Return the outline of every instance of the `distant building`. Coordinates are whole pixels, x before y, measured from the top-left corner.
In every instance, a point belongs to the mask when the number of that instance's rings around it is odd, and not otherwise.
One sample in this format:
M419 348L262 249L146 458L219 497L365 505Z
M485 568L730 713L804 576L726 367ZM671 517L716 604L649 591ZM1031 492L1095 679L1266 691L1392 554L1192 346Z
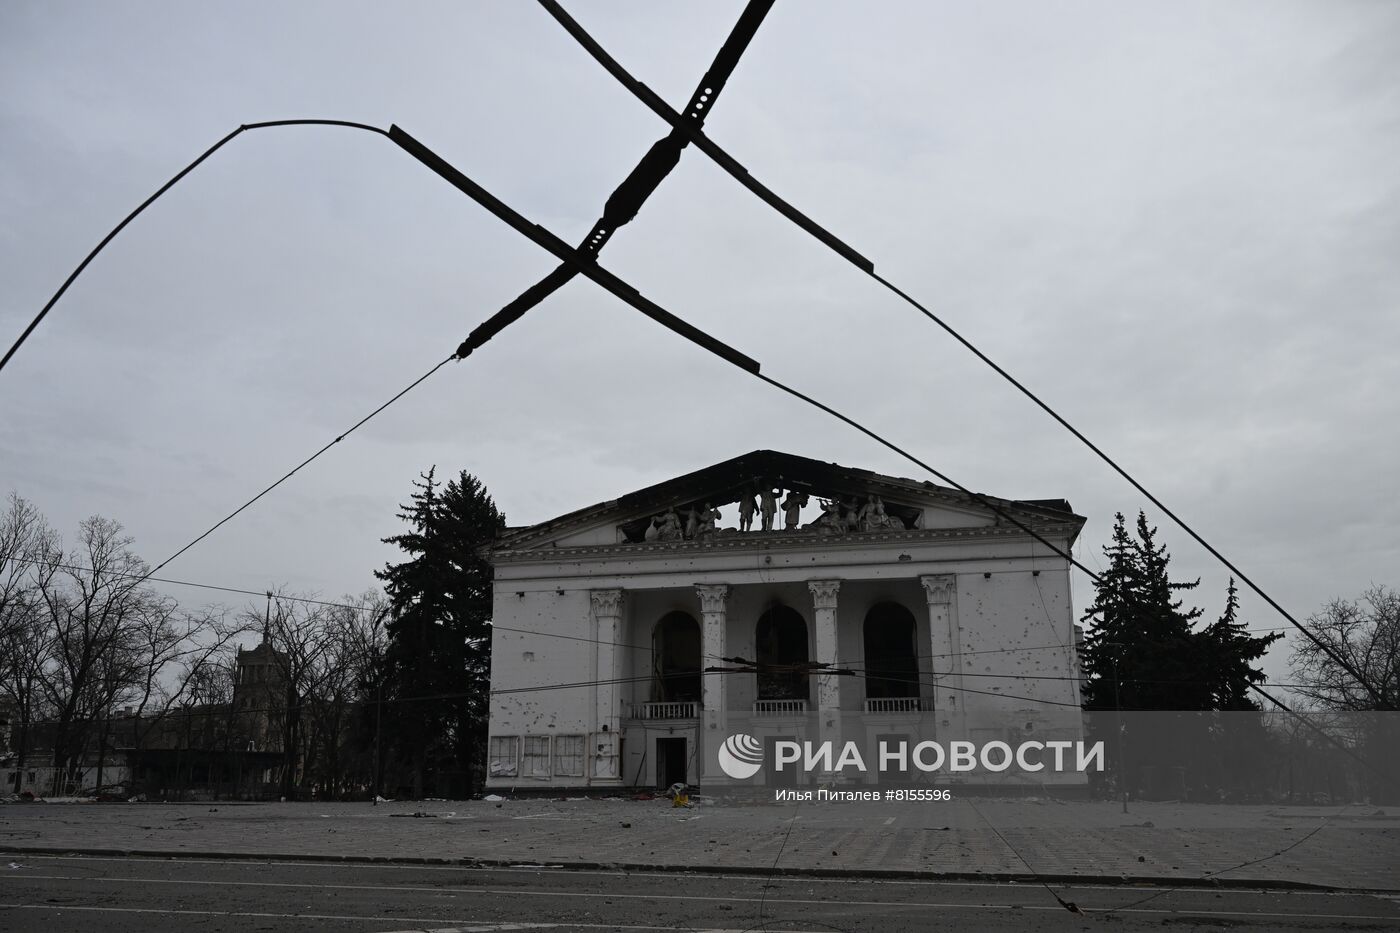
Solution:
M492 551L495 570L488 785L489 789L664 787L676 782L719 788L731 780L714 766L719 746L739 723L765 741L839 719L862 740L899 732L902 722L932 723L941 741L1080 736L1080 680L1068 561L1024 531L957 490L770 451L758 451L533 526L509 529ZM1067 553L1085 521L1063 500L993 500L1007 513Z
M29 793L37 796L144 795L151 799L219 796L257 798L275 796L277 778L285 761L281 746L281 719L285 706L285 658L264 639L256 648L238 651L232 703L181 703L163 711L140 714L127 705L91 725L76 773L68 774L52 766L55 723L43 722L31 725L23 763L19 762L12 735L18 725L6 707L0 708L0 776L6 781L0 793Z

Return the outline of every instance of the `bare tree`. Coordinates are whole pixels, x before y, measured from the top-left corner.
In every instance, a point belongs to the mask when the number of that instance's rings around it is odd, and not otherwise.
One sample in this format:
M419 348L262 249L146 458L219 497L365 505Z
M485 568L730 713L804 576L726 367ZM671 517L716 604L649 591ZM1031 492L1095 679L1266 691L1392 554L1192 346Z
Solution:
M107 712L134 675L142 629L151 627L163 633L169 626L175 610L173 601L142 584L147 567L130 549L131 539L123 535L118 522L95 516L81 523L79 544L55 573L40 586L41 612L53 642L52 659L42 684L55 716L53 759L57 782L75 782L93 726Z
M1310 641L1300 640L1295 643L1290 659L1298 692L1321 707L1337 710L1400 710L1400 592L1382 585L1374 585L1364 591L1359 600L1334 599L1320 612L1309 617L1304 624L1316 638L1360 675L1359 680L1319 646Z
M348 747L351 732L353 708L375 675L374 666L383 649L384 630L382 624L390 606L382 595L372 591L354 599L346 596L341 605L327 607L322 632L325 648L318 656L310 682L313 690L306 703L312 741L308 746L308 773L324 791L334 797L346 792L349 779Z
M260 621L251 610L245 617L264 626L266 643L271 647L278 674L280 693L276 700L277 709L270 711L271 726L279 731L283 762L280 779L281 796L293 800L301 783L309 745L316 737L307 730L314 724L307 715L307 705L316 693L327 666L324 657L331 649L331 640L327 632L328 608L309 599L280 592L270 595L269 603Z
M16 627L26 625L36 610L37 596L35 585L36 571L56 549L56 539L41 513L30 503L11 491L5 510L0 516L0 643Z
M170 717L180 710L185 715L185 746L191 745L190 717L193 709L201 708L203 745L212 748L221 743L211 737L227 723L207 720L215 705L232 702L232 678L228 671L226 657L236 638L248 631L245 622L218 609L193 613L155 614L139 620L130 638L126 681L113 692L114 705L125 704L131 707L133 765L139 765L142 751L150 745L150 737L166 726ZM99 784L107 731L105 719L99 757Z
M48 628L44 624L40 593L57 572L62 556L54 533L34 506L12 492L0 520L0 698L7 709L15 773L14 792L19 793L29 751L33 724L44 714L42 683L53 645Z
M349 748L353 737L354 711L374 673L376 659L383 653L383 621L389 606L382 594L369 592L358 597L345 597L338 603L319 603L311 596L272 593L262 611L251 608L243 615L247 623L263 626L270 658L276 670L275 685L265 694L272 708L264 712L271 733L278 736L282 758L279 793L289 799L315 790L338 797L349 789L353 755Z

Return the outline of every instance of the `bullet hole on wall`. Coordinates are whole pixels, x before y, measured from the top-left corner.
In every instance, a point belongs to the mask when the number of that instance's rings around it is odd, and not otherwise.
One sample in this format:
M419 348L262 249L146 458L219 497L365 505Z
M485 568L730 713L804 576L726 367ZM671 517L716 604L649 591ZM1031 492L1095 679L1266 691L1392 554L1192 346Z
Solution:
M534 652L530 651L523 651L522 656L523 660L528 661L534 661L535 657Z

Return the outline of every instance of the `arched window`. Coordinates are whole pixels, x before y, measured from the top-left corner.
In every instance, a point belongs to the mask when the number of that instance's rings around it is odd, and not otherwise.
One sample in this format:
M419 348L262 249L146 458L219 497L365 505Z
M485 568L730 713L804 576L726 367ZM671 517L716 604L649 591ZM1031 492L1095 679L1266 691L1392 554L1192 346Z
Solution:
M757 676L757 699L762 700L809 700L808 675L804 670L794 671L791 667L804 665L808 660L808 635L806 622L800 614L791 608L779 605L768 610L759 619L756 628L756 649L759 672Z
M701 678L701 636L699 624L691 615L681 611L674 611L664 616L653 629L653 661L652 700L658 702L700 701L702 695Z
M864 644L866 679L866 695L868 699L897 698L914 698L920 695L916 641L916 626L914 616L907 608L895 602L883 602L875 605L867 613L864 624Z

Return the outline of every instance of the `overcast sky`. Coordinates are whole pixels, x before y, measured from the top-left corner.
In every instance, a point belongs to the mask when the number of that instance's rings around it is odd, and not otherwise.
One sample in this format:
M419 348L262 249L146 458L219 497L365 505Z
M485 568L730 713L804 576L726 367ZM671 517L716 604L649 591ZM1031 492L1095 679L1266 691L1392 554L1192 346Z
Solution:
M761 180L835 232L1049 401L1300 617L1374 582L1400 585L1400 365L1400 5L1375 2L915 2L860 5L783 0L767 18L707 123L708 132ZM552 267L554 261L377 135L300 126L243 134L158 201L91 265L0 377L0 484L35 502L70 542L88 514L119 519L150 563L162 560L450 353L469 330ZM326 117L403 127L533 220L576 243L634 162L666 130L533 3L8 3L0 4L0 343L7 347L96 241L178 169L241 122ZM277 585L328 596L363 590L394 551L381 543L420 470L479 475L512 524L534 523L762 447L925 480L897 456L682 341L584 280L577 280L466 361L454 364L165 570L163 576L258 590ZM769 209L692 149L602 261L658 303L763 362L766 372L853 415L975 490L1012 498L1064 497L1089 520L1077 553L1093 567L1117 510L1133 515L1147 503L1060 428L927 321ZM635 75L681 108L743 6L574 1L570 12ZM1210 618L1220 613L1227 573L1161 515L1149 514ZM1285 623L1249 594L1244 617L1259 628ZM1286 650L1274 649L1268 669L1286 681ZM166 586L190 605L211 594Z

